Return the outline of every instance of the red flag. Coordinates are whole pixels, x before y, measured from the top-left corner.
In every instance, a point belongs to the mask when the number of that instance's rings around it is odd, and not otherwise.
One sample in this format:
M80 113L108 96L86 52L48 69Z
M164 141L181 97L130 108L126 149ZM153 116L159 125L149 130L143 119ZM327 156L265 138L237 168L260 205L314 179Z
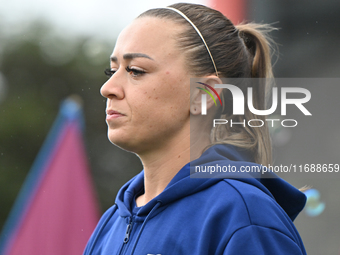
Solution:
M29 173L5 226L0 241L0 254L9 255L29 254L36 255L42 254L55 255L63 255L82 254L87 242L99 219L98 209L93 190L82 140L82 116L79 104L68 98L62 105L59 115L32 168Z
M236 25L237 24L245 20L246 18L246 0L212 0L208 1L210 2L209 6L221 12L222 13Z

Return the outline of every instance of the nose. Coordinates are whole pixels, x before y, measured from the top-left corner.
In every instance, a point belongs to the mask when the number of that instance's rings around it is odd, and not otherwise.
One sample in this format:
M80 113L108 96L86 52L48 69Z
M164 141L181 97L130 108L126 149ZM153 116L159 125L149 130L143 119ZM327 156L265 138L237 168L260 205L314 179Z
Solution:
M122 84L120 80L119 82L118 79L117 72L108 79L102 86L100 90L101 95L106 98L110 99L117 98L115 99L120 99L124 98L124 94L123 87L119 84Z

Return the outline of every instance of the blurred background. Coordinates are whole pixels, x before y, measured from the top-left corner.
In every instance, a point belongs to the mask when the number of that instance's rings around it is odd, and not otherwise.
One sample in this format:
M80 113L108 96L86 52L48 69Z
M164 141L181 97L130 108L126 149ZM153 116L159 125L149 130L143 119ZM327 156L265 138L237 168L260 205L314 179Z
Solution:
M113 204L118 190L125 182L142 170L139 159L134 155L118 149L107 140L105 117L105 100L99 95L99 89L106 80L103 70L109 66L109 58L120 30L133 20L137 15L150 8L163 7L178 1L166 0L162 1L150 0L140 1L94 0L80 1L0 0L0 230L2 229L20 189L58 113L61 102L70 95L75 94L82 98L85 121L84 142L101 214ZM271 23L280 29L271 34L279 46L278 59L274 55L274 73L275 77L298 78L340 78L340 57L340 2L336 0L323 1L319 0L300 1L240 0L225 1L232 5L241 5L241 14L249 21ZM335 124L327 128L327 120L311 126L307 125L303 126L303 132L294 130L276 142L275 153L275 164L289 164L293 158L298 163L325 163L338 160L340 155L339 115L338 108L331 104L325 109L324 102L337 102L336 94L340 92L340 87L332 90L321 90L324 101L316 100L317 106L322 107ZM296 219L295 223L301 235L309 255L326 254L340 254L340 205L339 201L340 189L338 185L340 178L307 178L288 175L282 177L297 187L308 185L320 192L316 202L324 205L323 209L311 216L304 212ZM185 1L214 6L209 0Z

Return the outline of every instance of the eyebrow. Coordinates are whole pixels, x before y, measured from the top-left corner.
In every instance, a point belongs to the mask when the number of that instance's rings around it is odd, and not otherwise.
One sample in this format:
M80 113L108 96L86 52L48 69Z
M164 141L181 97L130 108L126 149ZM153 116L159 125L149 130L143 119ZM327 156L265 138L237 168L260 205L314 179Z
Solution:
M145 54L141 53L128 53L123 55L123 59L128 60L130 60L136 58L146 58L152 60L154 60L151 57ZM118 62L118 61L117 57L113 56L110 57L111 62Z

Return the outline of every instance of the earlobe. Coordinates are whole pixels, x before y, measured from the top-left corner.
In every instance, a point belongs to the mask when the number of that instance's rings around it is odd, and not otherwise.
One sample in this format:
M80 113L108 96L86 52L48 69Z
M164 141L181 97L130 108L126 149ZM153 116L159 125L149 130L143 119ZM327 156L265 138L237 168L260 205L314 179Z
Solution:
M190 108L190 112L192 115L196 115L200 114L201 110L196 104L191 104Z
M193 115L199 115L201 112L202 99L201 96L202 94L199 89L195 88L195 90L191 99L190 109L190 113Z

